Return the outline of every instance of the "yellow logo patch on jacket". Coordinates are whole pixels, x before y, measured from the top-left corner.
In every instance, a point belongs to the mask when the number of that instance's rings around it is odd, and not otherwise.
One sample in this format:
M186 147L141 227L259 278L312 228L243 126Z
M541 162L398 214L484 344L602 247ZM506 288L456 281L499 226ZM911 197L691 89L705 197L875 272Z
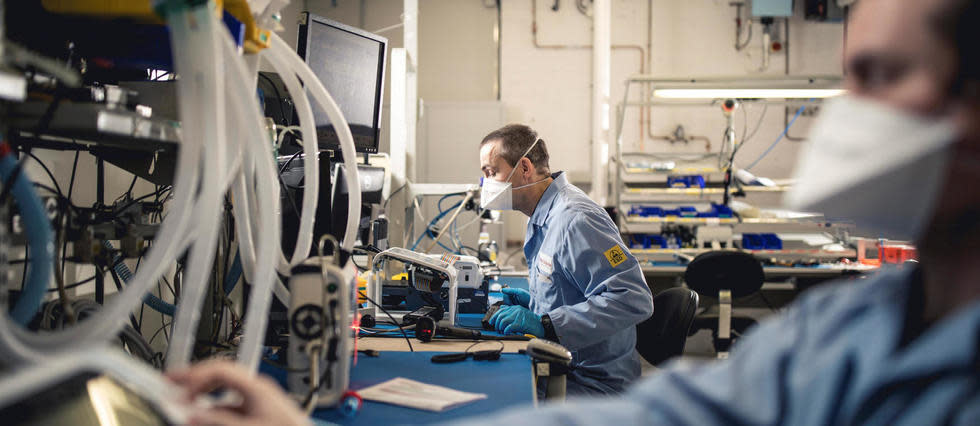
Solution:
M612 267L616 267L626 261L627 257L623 250L620 246L616 245L603 253L607 259Z

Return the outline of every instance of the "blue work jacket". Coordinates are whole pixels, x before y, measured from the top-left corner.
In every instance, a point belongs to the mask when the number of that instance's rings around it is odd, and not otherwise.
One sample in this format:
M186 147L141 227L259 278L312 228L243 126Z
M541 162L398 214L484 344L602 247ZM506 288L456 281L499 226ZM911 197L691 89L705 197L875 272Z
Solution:
M557 425L603 424L740 425L980 425L980 301L976 301L941 319L910 340L904 333L909 302L918 303L912 269L884 271L864 282L850 281L808 291L783 314L767 320L737 342L729 360L706 363L675 362L653 376L641 381L619 397L587 400L530 411L512 410L502 415L465 423Z
M560 343L572 352L573 358L566 389L569 394L607 394L620 392L640 375L640 361L635 349L635 325L650 317L653 311L652 296L636 259L626 248L615 225L607 213L579 189L568 182L564 172L552 174L554 179L539 201L529 221L524 248L529 270L530 310L539 315L549 314Z

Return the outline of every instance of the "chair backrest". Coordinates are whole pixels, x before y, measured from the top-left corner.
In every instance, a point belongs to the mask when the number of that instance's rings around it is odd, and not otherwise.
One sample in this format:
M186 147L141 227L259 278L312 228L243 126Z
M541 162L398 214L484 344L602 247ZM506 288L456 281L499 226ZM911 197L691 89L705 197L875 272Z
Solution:
M673 357L681 355L699 303L698 293L685 288L676 287L665 290L657 294L653 299L654 309L653 316L636 326L636 349L645 360L653 365L657 365Z
M698 256L687 266L684 277L688 287L707 297L718 297L719 290L727 289L731 291L734 298L750 295L760 290L764 281L764 272L760 262L752 254L736 251L714 251L703 253Z

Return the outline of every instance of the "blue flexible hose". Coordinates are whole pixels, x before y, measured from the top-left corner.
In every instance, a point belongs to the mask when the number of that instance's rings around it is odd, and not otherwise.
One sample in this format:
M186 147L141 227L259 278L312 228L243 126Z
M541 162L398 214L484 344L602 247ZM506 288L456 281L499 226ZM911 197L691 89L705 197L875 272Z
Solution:
M454 204L445 210L440 211L438 215L430 221L425 230L414 243L411 250L415 250L422 240L427 236L434 239L436 237L431 233L430 228L438 223L438 221L460 205L463 202L461 201ZM440 242L438 244L447 251L451 252L455 252L455 250L447 247ZM447 198L449 196L444 196L443 199Z
M19 207L29 245L29 269L20 297L11 312L13 319L21 325L27 325L33 318L42 304L53 271L53 253L54 247L52 227L41 201L28 179L20 170L21 176L15 179L11 192ZM14 178L13 173L19 169L13 155L7 154L0 157L0 176L5 183Z
M147 293L143 299L144 303L152 309L165 315L174 316L176 311L176 305L165 301L152 293ZM224 282L223 287L225 294L230 294L235 287L241 276L242 270L240 255L236 253L233 263L230 268ZM126 264L122 262L121 255L117 253L113 259L113 268L117 274L124 282L128 284L132 277L132 273ZM107 241L103 241L103 246L108 249L113 249L112 245Z

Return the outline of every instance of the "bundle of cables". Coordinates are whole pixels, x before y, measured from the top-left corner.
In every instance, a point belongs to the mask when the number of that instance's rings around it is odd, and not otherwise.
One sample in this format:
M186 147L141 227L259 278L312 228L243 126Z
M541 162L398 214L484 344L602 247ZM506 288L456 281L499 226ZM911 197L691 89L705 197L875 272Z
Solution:
M49 222L47 234L31 232L31 269L13 318L0 314L0 358L10 363L34 362L85 346L101 345L115 338L127 326L125 320L183 251L191 250L185 270L183 291L174 313L174 336L167 355L168 367L179 367L188 363L215 256L225 192L232 189L243 275L253 285L245 322L245 333L238 358L253 370L257 367L273 289L280 299L288 300L288 294L277 278L275 269L304 260L299 248L312 242L312 215L315 210L315 190L306 191L312 196L304 199L302 220L297 250L288 261L280 250L279 198L274 158L255 96L255 67L249 67L216 17L213 3L178 0L155 0L154 7L166 15L177 74L177 98L181 124L181 147L178 151L172 202L140 267L119 294L86 319L64 329L35 334L21 327L36 314L50 278L52 242ZM353 138L338 106L302 60L274 33L267 54L271 61L292 84L298 76L307 86L294 85L296 94L308 90L338 129L349 181L358 181ZM21 184L17 184L16 162L4 161L6 168L0 167L1 176L21 205ZM304 105L301 124L311 152L316 146L309 103L293 98ZM354 244L357 220L349 220L342 247L349 250ZM360 203L359 187L351 190L349 215L358 215ZM308 183L319 182L314 160L306 168ZM159 309L169 311L170 306L150 301ZM24 213L25 221L45 216ZM20 205L22 211L33 207Z
M416 239L410 250L416 250L421 243L426 237L436 241L440 247L450 253L463 254L464 247L460 240L460 232L468 227L480 219L481 212L478 208L476 211L476 217L466 224L462 226L458 226L458 220L453 219L451 223L444 225L450 227L451 239L453 247L447 246L437 239L438 222L461 206L465 198L447 207L443 208L443 202L448 199L455 197L464 196L466 192L447 194L440 198L437 204L439 211L435 217L429 222L421 235Z

